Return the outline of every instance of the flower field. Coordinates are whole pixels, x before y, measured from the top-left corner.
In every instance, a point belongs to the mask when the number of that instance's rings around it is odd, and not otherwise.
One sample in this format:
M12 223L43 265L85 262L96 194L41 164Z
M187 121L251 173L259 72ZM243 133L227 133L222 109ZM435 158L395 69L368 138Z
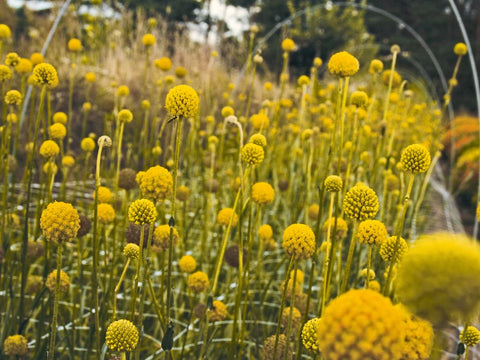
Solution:
M281 49L281 73L265 71L263 53L255 51L259 28L251 26L242 56L243 71L231 68L222 53L177 34L175 52L162 42L169 29L161 22L138 15L133 32L121 30L135 20L129 13L116 20L77 16L72 8L65 13L66 33L57 33L47 51L39 52L43 37L15 44L10 27L0 23L0 83L1 87L0 206L0 359L264 359L383 360L476 359L480 332L476 327L480 310L480 245L467 235L444 232L423 233L430 223L429 186L435 167L441 165L444 138L452 138L452 130L445 127L451 94L457 84L456 74L469 50L464 43L454 44L451 85L440 104L408 74L399 69L401 46L392 43L389 55L360 61L352 49L333 51L329 58L312 57L310 72L296 76L290 68L290 58L298 48L294 36L285 35L280 43L272 42L266 46Z

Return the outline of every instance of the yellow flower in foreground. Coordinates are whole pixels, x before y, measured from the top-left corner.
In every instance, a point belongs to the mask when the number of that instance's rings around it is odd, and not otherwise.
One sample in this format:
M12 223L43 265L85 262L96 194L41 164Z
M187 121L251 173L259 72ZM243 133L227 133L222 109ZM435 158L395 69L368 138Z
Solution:
M165 106L168 112L173 116L192 117L197 113L199 105L199 98L195 90L191 87L187 85L178 85L171 89L168 93L166 99Z
M40 226L44 237L49 241L58 242L71 241L75 238L80 227L80 219L77 211L70 203L58 202L54 202L49 204L42 212L40 219Z
M112 322L108 327L106 333L106 344L109 349L113 351L122 352L128 352L133 350L136 348L139 338L139 334L137 329L133 323L128 320L122 319Z
M346 51L342 51L334 54L330 59L328 63L328 68L331 74L336 76L343 77L348 77L352 76L358 72L359 68L359 63L357 59L352 55Z
M282 247L286 251L287 255L291 256L295 256L295 259L299 260L306 259L311 257L315 251L315 236L312 230L308 225L302 224L292 224L284 230Z

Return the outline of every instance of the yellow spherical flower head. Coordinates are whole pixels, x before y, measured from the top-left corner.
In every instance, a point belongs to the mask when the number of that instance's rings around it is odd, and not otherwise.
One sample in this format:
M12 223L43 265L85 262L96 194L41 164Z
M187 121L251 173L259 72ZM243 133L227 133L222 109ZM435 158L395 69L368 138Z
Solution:
M382 61L378 59L374 59L370 62L369 69L369 73L372 74L377 74L383 71L384 66Z
M267 141L265 136L261 134L257 133L252 135L249 140L249 143L251 143L264 147L267 145Z
M430 166L431 162L430 154L428 150L424 145L420 144L414 144L406 147L402 152L400 161L402 165L404 170L413 173L413 174L426 172Z
M195 270L197 265L195 259L190 255L185 255L179 260L178 264L181 272L187 273L191 273Z
M249 120L255 130L258 131L261 129L267 129L269 125L269 119L265 113L261 112L251 116Z
M241 160L246 163L253 166L253 165L257 165L261 163L263 161L264 157L264 151L262 147L258 145L251 143L246 143L241 150Z
M351 290L331 301L325 310L324 315L318 325L318 345L322 353L322 358L329 360L355 360L359 359L380 360L399 360L404 343L405 329L400 313L395 308L389 299L372 290L360 289L362 290Z
M59 291L60 293L64 293L68 291L70 286L71 282L70 278L67 273L66 273L62 271L60 273L60 278ZM57 270L54 270L48 275L46 280L45 285L49 290L50 292L54 293L56 289L57 274Z
M275 334L265 339L262 350L263 360L293 360L293 347L284 334L280 334L277 341L276 336ZM277 346L274 345L277 343Z
M378 198L374 190L363 183L358 183L346 193L343 202L343 209L346 215L351 219L363 221L367 219L375 217L379 208Z
M30 60L33 66L37 65L44 62L44 58L42 54L38 52L34 52L36 53L32 53L31 57L30 55Z
M3 352L8 356L18 356L22 357L27 355L28 351L28 342L26 338L22 335L13 335L8 337L4 340L3 347Z
M27 74L31 72L33 68L33 66L32 62L28 59L24 58L20 58L17 65L15 67L15 71L20 74L23 75Z
M136 348L139 338L139 334L137 329L133 323L128 320L122 319L112 322L108 327L106 333L106 344L108 348L112 351L119 352L128 352L132 351Z
M55 142L51 140L45 140L40 147L39 151L41 155L45 158L50 158L55 156L59 154L60 150L60 149L56 142Z
M114 221L115 217L115 211L113 207L109 204L105 203L102 203L97 205L97 215L98 221L102 224L106 224L111 223Z
M58 77L56 69L52 65L48 63L41 63L36 65L33 71L33 80L36 85L41 86L46 86L50 88L55 88L58 84Z
M464 328L460 334L459 338L461 342L462 342L467 346L471 347L476 345L476 344L480 342L480 332L476 327L472 326L468 326L466 332Z
M82 44L80 40L76 38L73 38L69 40L67 46L69 51L74 52L80 52L82 49Z
M334 230L335 224L335 220L336 222L336 227L337 225L335 236L337 240L340 240L345 238L348 232L348 225L345 221L344 219L340 218L331 217L325 221L322 227L322 231L326 234L328 230L329 225L331 230L330 229L332 236Z
M379 252L381 256L384 261L392 261L396 262L401 260L408 250L408 246L404 238L395 236L390 236L382 243Z
M355 105L357 107L362 107L366 105L368 101L368 95L363 91L356 91L352 93L350 99L351 104Z
M176 68L174 72L176 77L180 79L182 79L187 76L187 71L185 67L181 66L180 66Z
M42 212L40 219L40 226L43 236L49 241L58 242L71 241L75 238L80 227L80 219L77 211L70 203L58 202L56 201L49 204Z
M2 40L7 39L11 37L11 31L9 26L5 24L0 24L0 40Z
M292 224L285 229L283 235L283 241L282 246L283 248L289 256L294 256L296 260L308 259L312 256L315 251L315 236L312 230L308 225L302 224Z
M208 276L207 274L201 271L198 271L194 273L189 275L187 279L187 285L190 290L196 293L200 293L205 291L209 289L210 285L209 281Z
M94 83L96 81L96 77L95 73L91 72L87 72L85 75L85 81L88 83Z
M265 182L257 182L252 186L251 191L251 197L254 202L259 205L264 205L269 204L273 202L275 196L275 192L272 186L269 184Z
M23 97L21 93L19 91L15 90L9 90L6 94L4 99L6 104L9 105L20 105L22 102Z
M282 50L286 52L292 52L295 48L295 44L293 40L289 38L287 38L283 40L281 44Z
M325 188L327 191L332 193L341 191L343 186L343 183L342 178L336 175L329 175L325 180L324 182Z
M228 313L226 305L222 302L217 300L213 300L213 307L209 312L209 321L213 322L220 321L224 320L227 317Z
M66 167L64 168L69 168L73 167L75 163L75 159L71 156L69 155L67 155L62 157L62 166Z
M17 53L13 52L6 54L5 63L5 65L14 67L19 63L20 59L19 55Z
M235 111L234 110L231 106L224 106L221 111L221 115L225 118L229 116L234 115Z
M133 243L129 243L124 247L123 252L124 256L125 256L131 260L139 259L138 258L140 253L140 249L138 245Z
M58 169L57 165L52 161L50 160L43 165L42 169L45 174L51 176L49 175L54 175L57 173Z
M82 139L81 144L81 149L86 152L93 152L95 148L95 143L93 139L89 137Z
M317 220L319 212L319 205L317 204L313 204L308 207L307 212L308 218L311 220Z
M8 66L0 64L0 82L4 82L8 80L12 77L12 72Z
M328 63L328 68L331 74L335 76L344 77L348 77L352 76L358 72L359 68L359 63L357 59L352 55L346 51L342 51L334 54L330 59Z
M199 105L199 98L195 90L191 87L187 85L179 85L172 88L168 93L166 97L165 106L170 115L178 117L193 117L197 113Z
M129 95L130 91L127 85L122 85L117 88L117 96L121 97L125 97Z
M392 174L388 174L386 178L386 185L387 191L391 191L398 190L399 186L399 179L396 175Z
M155 228L153 239L153 244L158 248L163 251L169 250L170 244L170 225L160 225ZM177 243L179 236L178 231L173 227L173 246L175 247Z
M177 188L176 197L177 200L184 202L188 200L190 196L190 189L186 186L182 185Z
M454 49L454 54L459 56L463 56L467 54L468 50L466 44L460 42L460 43L455 44Z
M65 137L67 132L66 128L63 124L59 123L54 123L49 127L48 132L51 139L56 140L63 140Z
M290 312L292 312L291 323L291 329L292 333L297 333L301 324L302 318L301 312L295 307L291 308L292 307L285 307L282 312L281 321L282 326L286 329L287 328L290 316Z
M157 217L157 211L153 202L147 199L140 199L134 201L130 206L128 210L128 217L129 221L139 225L149 224L154 223Z
M321 318L313 318L305 323L302 330L301 334L302 342L306 350L313 354L320 354L320 350L318 346L318 339L317 335L318 331L318 326L321 321Z
M428 322L411 314L403 305L399 304L395 306L395 307L402 316L405 327L405 340L402 352L401 360L408 360L412 359L421 360L426 360L430 359L434 338L434 332L431 324Z
M273 230L271 226L267 224L263 224L265 225L261 225L258 230L258 237L263 240L265 241L271 239L273 236Z
M395 71L393 72L392 87L395 87L393 88L400 86L400 85L402 81L402 76L397 72ZM389 84L391 74L391 70L385 70L382 74L382 81L384 84L388 86Z
M224 208L218 212L217 217L217 221L220 225L224 226L228 226L231 220L231 225L235 227L238 222L238 216L234 211L232 208Z
M143 35L142 40L143 45L147 47L150 47L154 45L156 41L156 39L154 35L150 33L146 33L148 34Z
M118 114L118 118L119 122L124 123L130 123L133 119L133 115L131 111L127 109L122 109Z
M112 202L113 198L113 194L112 193L107 187L101 186L99 186L97 191L98 193L98 203L108 203ZM93 196L95 199L95 193L94 191Z
M370 245L374 245L381 246L387 238L387 231L385 226L383 222L376 220L369 220L364 221L359 224L357 234L358 243Z
M171 60L167 57L163 57L154 61L154 65L160 70L165 72L171 69L172 65L172 64Z
M310 81L309 77L305 75L301 75L297 80L297 84L300 86L308 85Z
M173 179L169 171L165 168L158 165L148 169L141 177L139 180L139 187L140 191L144 197L150 200L155 201L163 200L169 197L172 191L173 187Z
M408 307L410 311L438 326L443 326L451 322L462 322L471 319L480 312L480 259L480 246L465 235L444 233L436 233L428 235L421 236L405 256L398 270L396 292L400 301Z

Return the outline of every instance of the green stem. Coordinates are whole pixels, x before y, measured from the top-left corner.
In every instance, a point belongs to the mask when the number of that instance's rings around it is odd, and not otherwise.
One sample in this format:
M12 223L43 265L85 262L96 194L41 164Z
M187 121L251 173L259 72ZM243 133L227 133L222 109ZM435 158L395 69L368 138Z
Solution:
M48 360L53 360L55 351L55 341L57 328L58 306L58 301L60 289L60 276L61 272L62 252L62 243L60 242L57 248L57 267L55 288L53 308L53 315L51 327L50 344L48 354Z
M327 276L329 266L330 258L330 250L328 244L330 240L331 232L331 227L332 223L330 220L332 216L335 196L335 193L332 193L330 197L329 211L328 214L328 224L326 240L327 247L325 250L325 257L322 272L323 283L322 292L321 305L319 313L321 318L325 307L327 290L327 284L328 274Z
M127 270L130 263L130 258L128 258L126 264L125 264L119 280L114 290L113 304L112 315L112 321L114 321L116 317L116 306L117 300L116 302L117 294L118 292L122 283Z
M350 275L350 273L356 242L356 234L358 226L358 221L354 219L354 225L348 254L346 266L344 275L340 291L340 294L344 293L346 290L348 283Z

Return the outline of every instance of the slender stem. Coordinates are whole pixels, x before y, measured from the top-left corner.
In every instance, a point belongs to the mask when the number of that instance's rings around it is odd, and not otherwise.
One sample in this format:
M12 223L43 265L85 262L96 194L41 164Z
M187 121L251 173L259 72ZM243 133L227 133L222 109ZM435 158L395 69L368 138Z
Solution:
M348 254L346 266L344 275L340 291L340 293L344 293L346 290L348 283L350 275L350 273L356 242L356 234L358 226L358 221L354 219L354 228L353 228L351 240Z
M130 263L130 258L128 258L126 263L125 264L119 280L114 290L113 304L112 315L112 321L114 321L116 317L116 300L118 292L122 283L127 270Z
M365 284L365 288L368 289L369 287L370 273L372 254L372 245L369 245L368 253L367 258L367 272Z
M137 263L136 272L134 280L134 285L132 298L131 303L131 317L132 321L134 320L135 312L136 301L138 290L138 286L140 274L141 265L143 262L143 252L144 234L145 228L144 230L144 226L142 223L141 228L139 246L139 257Z
M321 305L319 313L321 318L325 307L327 290L327 276L330 259L330 253L329 244L331 233L331 229L332 221L330 221L333 212L333 208L335 197L335 193L331 193L330 200L328 216L328 224L326 240L325 241L326 245L324 262L322 272L323 285L322 290L322 294Z
M62 252L62 247L63 249L62 243L59 243L57 249L57 267L55 288L53 308L53 316L51 326L50 343L48 355L48 360L53 360L55 351L55 341L57 328L58 306L58 301L60 289L60 276L61 272Z

